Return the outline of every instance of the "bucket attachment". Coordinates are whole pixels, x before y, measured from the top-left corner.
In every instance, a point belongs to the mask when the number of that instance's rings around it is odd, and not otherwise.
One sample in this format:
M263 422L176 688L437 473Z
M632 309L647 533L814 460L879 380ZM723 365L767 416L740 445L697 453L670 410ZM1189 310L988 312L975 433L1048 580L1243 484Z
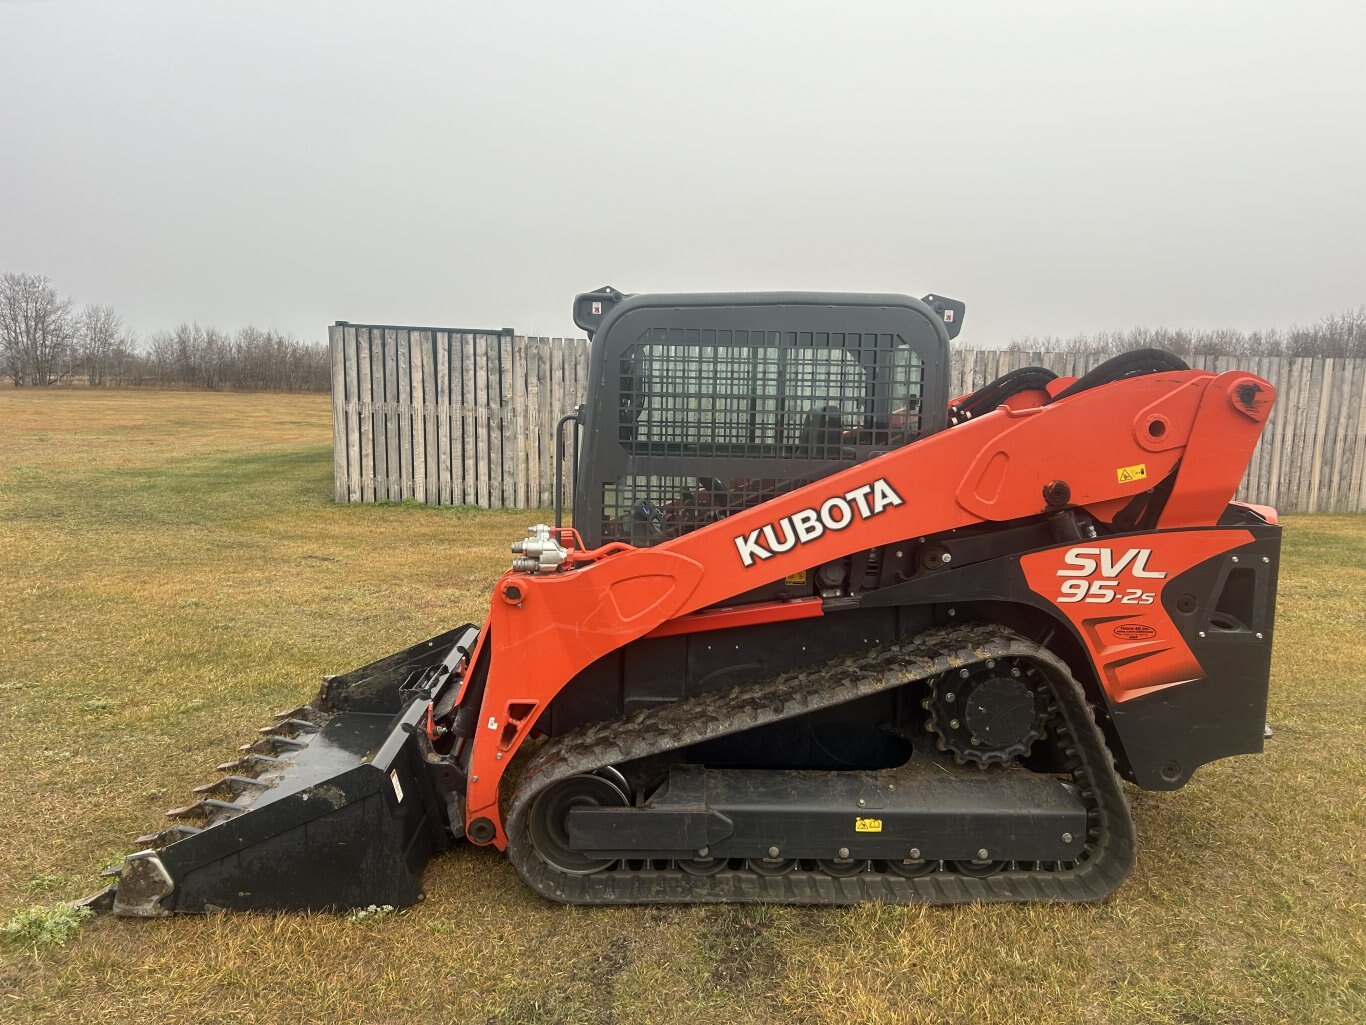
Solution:
M219 766L221 778L197 789L198 801L168 812L169 826L137 841L146 848L126 857L112 886L81 903L121 915L147 917L217 910L341 910L372 905L406 906L421 899L420 875L429 856L452 842L446 805L433 788L420 726L431 694L451 673L460 673L480 630L469 623L343 675L326 678L315 702L281 714L236 759Z

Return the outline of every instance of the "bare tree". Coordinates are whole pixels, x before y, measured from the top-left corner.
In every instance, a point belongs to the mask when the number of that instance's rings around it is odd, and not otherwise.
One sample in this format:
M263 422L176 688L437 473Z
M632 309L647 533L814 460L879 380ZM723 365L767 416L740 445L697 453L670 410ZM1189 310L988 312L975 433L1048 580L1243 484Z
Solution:
M1160 328L1136 328L1124 331L1106 331L1068 338L1050 337L1021 339L1010 343L1009 350L1032 352L1084 352L1114 354L1141 348L1160 348L1181 356L1227 356L1244 358L1262 356L1304 356L1337 357L1366 356L1366 305L1355 310L1328 315L1313 325L1255 331L1242 331L1233 329L1191 330Z
M141 368L143 363L136 336L129 332L124 332L116 339L109 353L105 383L115 388L136 383L142 372Z
M45 386L59 381L74 371L76 327L69 300L59 297L48 278L43 276L17 273L0 274L0 364L16 386L34 385Z
M110 384L111 366L115 353L122 340L122 321L111 306L91 304L85 307L80 314L78 342L80 360L85 370L88 385L97 386Z
M1286 348L1289 354L1299 356L1366 356L1366 304L1353 310L1326 316L1316 325L1308 329L1295 328L1290 331Z
M264 331L248 326L234 333L189 322L152 335L145 346L125 330L121 319L111 306L94 304L75 311L70 301L59 297L46 277L8 272L0 277L0 373L11 377L18 386L56 384L82 369L89 386L147 385L151 386L251 390L327 391L331 382L329 348L271 330Z

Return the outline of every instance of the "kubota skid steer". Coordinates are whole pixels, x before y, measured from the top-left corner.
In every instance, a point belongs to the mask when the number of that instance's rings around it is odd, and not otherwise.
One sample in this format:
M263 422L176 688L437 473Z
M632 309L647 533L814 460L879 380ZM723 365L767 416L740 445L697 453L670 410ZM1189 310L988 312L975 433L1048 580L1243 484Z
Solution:
M1202 763L1262 748L1280 538L1274 510L1231 502L1274 400L1274 388L1253 374L1200 372L1155 349L1123 355L1074 381L1035 367L1010 373L970 396L950 395L948 345L962 323L963 304L939 297L791 293L627 296L607 287L576 298L575 321L593 337L588 398L576 415L573 529L539 526L514 545L513 567L495 584L487 622L460 627L326 683L315 702L283 715L118 870L116 883L90 902L130 916L226 909L335 909L418 901L424 861L460 838L504 851L526 884L553 900L588 903L1098 900L1113 891L1132 866L1135 839L1121 780L1155 791L1179 788Z

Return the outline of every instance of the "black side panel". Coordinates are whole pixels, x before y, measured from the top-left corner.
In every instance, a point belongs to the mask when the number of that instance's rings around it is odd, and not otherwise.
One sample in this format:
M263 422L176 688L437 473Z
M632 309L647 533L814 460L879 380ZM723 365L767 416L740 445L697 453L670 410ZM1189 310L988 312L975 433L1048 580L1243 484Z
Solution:
M921 631L930 625L929 610L884 608L832 612L817 621L803 620L653 639L646 637L596 661L567 684L538 723L539 729L555 737L583 725L766 677L775 672L823 661L842 652L855 651Z
M1169 790L1181 787L1197 767L1219 758L1262 751L1269 680L1281 528L1273 525L1246 524L1255 541L1229 553L1215 557L1168 581L1162 592L1163 605L1203 669L1205 677L1116 703L1103 693L1081 638L1053 605L1028 587L1017 555L930 574L862 595L863 605L937 604L954 606L957 615L1007 620L1010 606L1036 608L1034 634L1066 632L1066 644L1040 637L1067 659L1097 708L1122 776L1148 790ZM1011 622L1012 627L1028 632L1026 622Z
M1115 729L1123 738L1133 769L1134 781L1148 790L1170 790L1182 786L1198 766L1220 758L1263 751L1281 534L1280 526L1250 527L1256 538L1254 543L1200 564L1169 582L1163 592L1162 602L1205 672L1205 678L1124 702L1112 710Z

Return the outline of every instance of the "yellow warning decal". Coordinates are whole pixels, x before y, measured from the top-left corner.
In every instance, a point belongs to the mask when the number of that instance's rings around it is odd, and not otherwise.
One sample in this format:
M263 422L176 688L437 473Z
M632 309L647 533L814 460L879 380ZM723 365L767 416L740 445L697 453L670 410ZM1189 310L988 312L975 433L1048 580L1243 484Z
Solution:
M1123 484L1147 479L1147 473L1146 462L1134 465L1117 468L1117 482Z
M783 582L788 585L803 585L807 583L807 571L803 570L787 575Z
M877 818L868 818L856 817L856 824L855 828L857 832L872 833L880 833L882 830L882 820Z

